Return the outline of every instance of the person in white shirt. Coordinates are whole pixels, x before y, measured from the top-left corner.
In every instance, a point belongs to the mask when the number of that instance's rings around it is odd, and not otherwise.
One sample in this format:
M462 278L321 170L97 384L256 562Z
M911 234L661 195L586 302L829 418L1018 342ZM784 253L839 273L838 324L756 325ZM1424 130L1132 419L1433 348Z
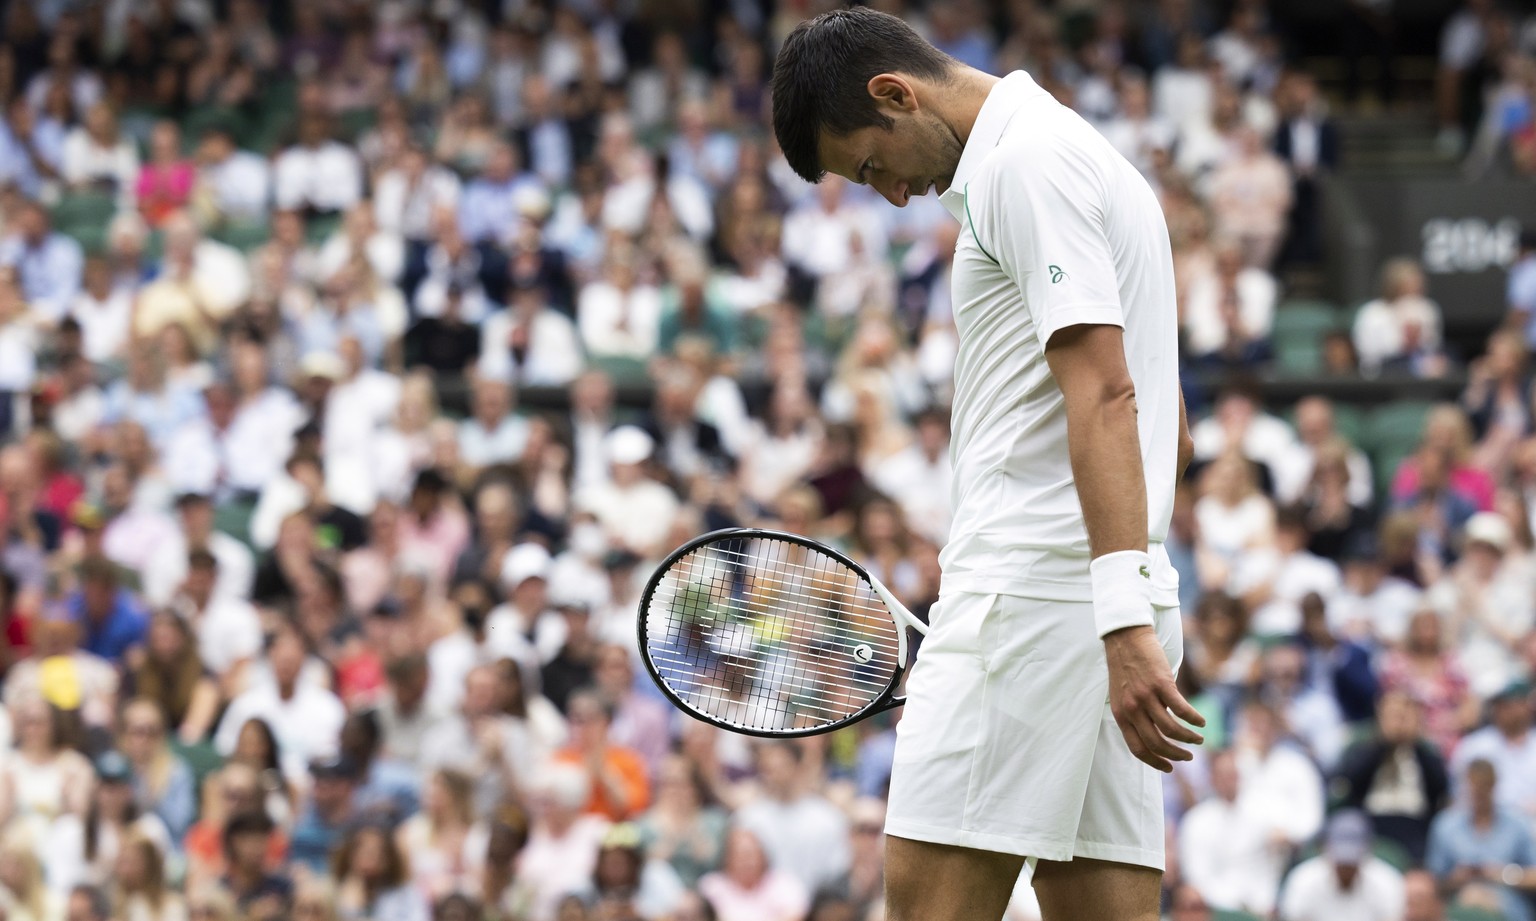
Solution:
M212 221L225 220L257 222L265 219L270 194L271 176L266 159L251 152L239 149L228 129L222 126L212 126L204 131L196 153L199 169L193 207L201 216Z
M311 112L300 119L298 144L285 150L274 162L274 206L284 210L305 210L326 214L339 213L353 206L362 197L364 176L360 159L352 148L331 139L328 119L323 115Z
M1145 78L1139 75L1125 75L1120 82L1119 113L1101 128L1105 136L1127 160L1149 178L1154 174L1156 152L1171 150L1178 134L1173 122L1150 111L1150 92Z
M761 745L757 752L758 778L762 788L761 796L738 811L736 821L740 826L753 832L761 842L773 866L794 876L810 892L836 880L847 870L850 860L848 845L849 824L844 814L823 796L805 789L806 782L803 752L791 742L775 741Z
M1215 247L1215 271L1200 276L1192 283L1185 296L1184 324L1186 333L1186 346L1191 356L1198 358L1240 355L1244 348L1267 342L1270 337L1279 290L1278 281L1265 269L1256 265L1244 265L1242 249L1233 242L1225 242Z
M180 527L174 539L165 541L155 548L142 575L142 591L145 601L158 608L169 604L188 575L188 552L194 550L207 550L218 560L220 575L216 593L221 596L245 599L250 595L254 579L255 561L250 549L242 542L228 534L214 529L214 506L207 493L187 492L177 497L176 506Z
M870 477L876 486L898 502L909 526L926 540L940 547L948 540L952 516L951 501L952 470L948 419L940 411L924 411L916 420L916 438L912 444L877 464Z
M1444 357L1441 353L1442 320L1440 307L1426 296L1427 281L1417 261L1408 256L1387 261L1381 270L1381 296L1363 305L1355 318L1352 336L1362 371L1368 375L1378 373L1390 364L1400 364L1419 376L1429 375L1442 368Z
M773 123L780 148L796 173L813 183L829 172L872 188L897 207L932 190L961 226L950 282L958 341L953 402L955 521L941 557L942 598L911 679L896 744L886 825L888 910L894 921L999 918L1028 857L1041 905L1052 919L1153 917L1158 909L1165 843L1162 786L1147 768L1170 772L1202 738L1188 727L1205 723L1174 686L1174 671L1183 656L1176 574L1165 549L1176 484L1191 453L1177 380L1177 300L1166 218L1148 181L1090 125L1020 70L998 79L937 50L898 18L857 6L804 21L783 42L773 71ZM786 220L784 239L799 245L824 235L814 224L792 229Z
M662 299L658 288L639 279L638 253L628 247L612 247L609 251L603 278L584 286L579 294L576 309L577 321L585 350L594 357L649 359L655 354L659 339Z
M1288 842L1276 839L1268 825L1247 812L1240 797L1241 780L1234 754L1229 749L1212 755L1209 767L1213 795L1189 809L1178 828L1178 851L1182 876L1214 908L1230 911L1245 911L1266 917L1274 908L1288 852Z
M241 729L249 719L260 718L270 726L277 738L280 758L287 767L285 773L299 774L309 762L337 755L341 727L346 717L345 707L336 695L322 686L300 679L306 660L306 642L295 626L282 625L268 643L267 658L270 665L270 680L260 680L233 700L225 712L214 735L213 744L220 755L227 758L234 752Z
M94 363L102 363L122 358L129 339L134 294L125 286L113 285L110 267L106 260L98 256L87 257L84 265L82 289L69 304L68 313L80 326L83 354Z
M1298 440L1272 471L1274 477L1277 501L1287 504L1302 500L1311 481L1319 450L1340 437L1337 431L1332 402L1325 396L1308 396L1297 402L1295 409L1295 424ZM1372 471L1369 460L1357 446L1349 445L1346 461L1348 472L1347 496L1351 505L1362 508L1369 506L1373 497Z
M242 597L217 594L216 587L220 578L220 565L216 556L204 549L193 549L187 554L186 575L169 607L193 626L197 639L199 657L205 667L218 678L223 693L232 697L245 687L246 667L261 654L263 633L259 615L254 607Z
M1279 911L1281 921L1402 921L1405 905L1404 875L1370 852L1372 836L1369 820L1359 811L1346 811L1338 814L1330 821L1322 854L1298 864L1287 877L1281 891Z
M1374 643L1394 647L1401 645L1407 637L1410 620L1420 608L1423 592L1407 580L1389 573L1374 535L1365 533L1346 544L1342 561L1343 586L1327 612L1330 627L1341 637L1368 644Z
M1272 470L1283 465L1295 446L1295 433L1283 420L1263 410L1257 390L1244 384L1234 384L1219 394L1213 414L1192 426L1196 460L1211 460L1226 452L1230 445L1238 446L1243 456Z
M1461 558L1426 592L1426 603L1444 617L1451 646L1457 649L1476 696L1487 698L1520 676L1519 643L1536 625L1536 602L1532 596L1533 565L1528 556L1518 550L1510 522L1497 512L1478 512L1468 519L1463 529Z
M577 327L568 317L549 306L546 293L542 288L514 280L507 309L493 312L481 323L481 348L477 369L479 376L534 387L565 387L582 373L585 359Z
M452 212L460 198L462 187L459 179L448 169L432 162L426 151L413 143L401 154L398 164L378 177L374 191L374 205L377 224L383 231L395 233L409 241L421 241L432 237L434 215L444 211Z
M644 466L655 450L655 440L641 428L627 424L614 430L604 439L612 476L608 482L581 490L574 497L575 510L592 513L602 525L615 545L645 557L665 549L662 544L680 510L679 501L670 489L647 476Z
M873 209L859 200L860 196L841 177L831 176L818 184L814 196L790 212L785 218L781 236L784 261L817 279L834 276L853 266L861 251L869 260L883 260L889 247L883 222L876 218Z
M461 462L471 467L480 468L497 464L510 464L520 459L528 440L528 421L515 414L516 402L515 390L511 385L499 380L480 378L472 383L471 416L458 424L458 444Z
M120 133L115 113L109 104L103 102L90 107L83 123L69 132L64 141L61 173L66 183L74 190L98 189L114 194L123 206L131 205L140 165L137 149L132 139Z
M1252 701L1243 707L1234 737L1233 751L1241 777L1240 801L1247 813L1266 825L1272 840L1299 847L1314 836L1322 827L1324 814L1323 777L1311 760L1289 742L1283 740L1283 718L1267 703Z
M1230 593L1242 599L1251 614L1249 629L1259 635L1287 635L1296 633L1301 627L1301 601L1307 594L1316 592L1327 602L1342 589L1342 576L1336 563L1307 551L1309 535L1305 514L1296 507L1279 509L1275 516L1275 538L1273 544L1253 548L1239 555L1234 564L1228 588Z

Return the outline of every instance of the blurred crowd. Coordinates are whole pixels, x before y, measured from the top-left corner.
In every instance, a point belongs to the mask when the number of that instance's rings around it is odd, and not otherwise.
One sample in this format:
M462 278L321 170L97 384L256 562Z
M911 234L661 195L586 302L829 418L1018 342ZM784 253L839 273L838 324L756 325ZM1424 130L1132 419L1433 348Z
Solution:
M0 3L0 672L0 917L8 921L706 921L873 921L881 916L882 822L897 711L826 738L761 744L686 720L663 701L636 659L636 598L656 560L687 538L716 527L762 523L837 543L922 614L934 603L949 520L948 400L956 340L947 281L957 227L931 198L900 210L835 177L813 188L794 177L766 129L767 81L776 44L820 2L13 0ZM1529 921L1536 887L1536 629L1536 437L1529 354L1536 341L1536 243L1510 273L1510 321L1469 364L1467 394L1415 421L1407 458L1367 455L1321 396L1273 416L1242 378L1193 408L1198 459L1181 491L1169 550L1181 570L1187 653L1180 682L1209 721L1205 748L1167 780L1169 918L1440 921L1447 910ZM1291 66L1264 2L885 3L958 60L999 73L1022 68L1100 127L1162 195L1176 252L1186 366L1219 374L1268 362L1283 272L1321 259L1319 178L1338 165L1341 143L1315 79ZM1494 131L1492 151L1530 147L1532 29L1489 3L1469 0L1445 26L1444 114ZM1437 375L1449 362L1420 267L1395 259L1351 328L1319 346L1334 373ZM1350 40L1380 51L1388 2L1349 6ZM1036 916L1024 886L1013 917Z

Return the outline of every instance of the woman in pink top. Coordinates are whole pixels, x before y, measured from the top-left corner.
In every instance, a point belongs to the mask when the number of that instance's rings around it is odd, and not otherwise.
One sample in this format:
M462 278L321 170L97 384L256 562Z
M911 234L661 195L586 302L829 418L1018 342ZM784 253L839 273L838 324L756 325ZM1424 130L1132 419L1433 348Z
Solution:
M804 885L791 876L771 868L763 848L754 833L738 826L730 831L726 840L722 869L705 875L699 882L698 890L714 909L719 918L734 921L803 921L809 910L810 901Z
M158 226L172 213L186 205L191 195L195 177L195 169L192 161L182 155L180 131L176 123L170 120L160 120L153 128L150 141L150 161L143 166L136 181L135 190L140 209L146 221L152 226Z
M1471 693L1468 680L1454 652L1445 648L1441 618L1434 610L1421 610L1411 619L1403 647L1388 654L1382 665L1381 686L1383 691L1402 691L1422 704L1425 716L1425 734L1448 758L1461 734L1476 725L1480 709L1478 699Z
M1488 472L1472 463L1473 435L1471 424L1465 412L1455 404L1442 404L1431 411L1426 419L1419 453L1431 451L1441 454L1447 461L1449 488L1474 504L1479 511L1492 511L1495 492L1494 480ZM1417 453L1405 459L1398 469L1392 483L1392 497L1400 501L1414 498L1419 488L1419 457Z

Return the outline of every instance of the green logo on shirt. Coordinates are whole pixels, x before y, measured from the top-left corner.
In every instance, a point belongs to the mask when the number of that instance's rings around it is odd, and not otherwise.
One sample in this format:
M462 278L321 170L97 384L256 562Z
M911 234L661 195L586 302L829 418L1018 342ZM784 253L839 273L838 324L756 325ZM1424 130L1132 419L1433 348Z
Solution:
M1059 283L1067 278L1067 274L1058 266L1053 264L1048 266L1051 276L1052 284Z
M1141 565L1139 568L1139 572L1142 577L1150 579L1150 573L1148 565Z

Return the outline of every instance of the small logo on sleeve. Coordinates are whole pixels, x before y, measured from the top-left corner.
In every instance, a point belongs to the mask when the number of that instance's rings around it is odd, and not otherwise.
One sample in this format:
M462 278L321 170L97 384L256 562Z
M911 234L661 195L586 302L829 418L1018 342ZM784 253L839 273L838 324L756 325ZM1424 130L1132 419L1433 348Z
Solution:
M1150 579L1150 571L1148 565L1141 565L1139 568L1139 572L1141 576L1145 578Z
M1051 282L1054 284L1059 283L1068 277L1066 272L1056 265L1053 264L1048 266L1048 269L1051 274Z

